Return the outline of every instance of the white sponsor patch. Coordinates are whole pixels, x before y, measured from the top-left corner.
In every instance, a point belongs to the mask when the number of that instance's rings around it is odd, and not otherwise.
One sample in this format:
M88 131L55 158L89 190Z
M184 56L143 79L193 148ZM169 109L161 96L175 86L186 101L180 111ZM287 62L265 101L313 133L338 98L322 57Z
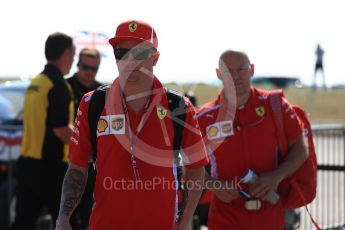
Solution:
M124 114L121 114L117 115L110 115L109 118L110 124L109 122L110 128L110 134L125 134L125 116Z
M228 121L223 121L212 124L208 126L207 125L206 131L208 139L211 140L224 137L230 136L234 135L233 126L233 121L231 120L226 120Z

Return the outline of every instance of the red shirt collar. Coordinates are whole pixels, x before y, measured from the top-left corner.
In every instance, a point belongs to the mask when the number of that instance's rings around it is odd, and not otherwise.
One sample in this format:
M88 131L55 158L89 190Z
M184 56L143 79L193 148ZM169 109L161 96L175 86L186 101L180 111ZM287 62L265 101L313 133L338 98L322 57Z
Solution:
M122 101L123 99L123 95L122 91L120 87L119 78L116 78L112 84L112 85L107 94L106 99L105 107L107 111L105 112L108 114L124 114ZM153 84L152 95L150 99L150 103L149 108L153 105L162 104L167 104L166 98L165 100L164 101L164 97L161 96L166 94L162 84L161 83L154 75L153 78Z
M224 88L219 95L215 102L215 105L220 105L220 117L222 117L222 119L233 119L235 118L236 110L238 110L238 108L232 107L225 99L224 92ZM251 93L250 97L246 103L243 108L249 108L256 107L263 104L262 96L258 90L253 87L250 88Z
M262 100L259 99L260 95L258 91L258 90L253 87L251 87L250 90L251 94L249 98L246 103L245 102L244 108L248 108L252 106L256 106L262 104ZM224 88L219 95L215 103L221 105L222 108L226 110L233 110L233 107L230 106L225 99L224 90Z

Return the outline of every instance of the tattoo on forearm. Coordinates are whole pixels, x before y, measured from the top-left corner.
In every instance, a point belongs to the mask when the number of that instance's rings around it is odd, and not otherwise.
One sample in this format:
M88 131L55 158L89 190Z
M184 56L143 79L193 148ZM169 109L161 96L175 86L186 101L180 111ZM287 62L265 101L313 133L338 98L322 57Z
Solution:
M62 189L62 198L60 206L60 215L64 215L69 216L73 213L72 212L79 202L81 198L84 191L87 178L87 172L84 173L83 171L69 168L65 176Z

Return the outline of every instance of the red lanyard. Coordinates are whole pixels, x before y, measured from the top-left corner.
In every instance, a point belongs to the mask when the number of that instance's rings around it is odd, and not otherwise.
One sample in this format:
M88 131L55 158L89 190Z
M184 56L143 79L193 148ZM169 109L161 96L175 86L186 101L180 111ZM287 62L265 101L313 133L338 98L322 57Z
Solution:
M126 122L128 125L128 135L130 143L130 147L131 161L132 166L136 181L141 181L139 171L137 164L137 162L135 156L135 142L142 128L147 116L147 112L149 105L150 99L148 99L145 105L143 113L140 121L134 134L134 136L131 127L129 116L128 109L127 105L124 99L125 96L123 94L122 100L125 116Z

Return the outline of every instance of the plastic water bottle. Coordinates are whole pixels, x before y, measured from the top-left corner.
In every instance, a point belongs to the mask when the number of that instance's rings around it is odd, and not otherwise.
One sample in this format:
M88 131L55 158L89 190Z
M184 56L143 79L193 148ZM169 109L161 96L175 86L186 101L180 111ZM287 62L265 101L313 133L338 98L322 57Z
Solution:
M241 178L241 182L245 184L251 185L259 178L258 176L253 170L249 169L247 173ZM271 204L275 204L277 203L279 199L279 195L275 192L273 192L264 200Z

